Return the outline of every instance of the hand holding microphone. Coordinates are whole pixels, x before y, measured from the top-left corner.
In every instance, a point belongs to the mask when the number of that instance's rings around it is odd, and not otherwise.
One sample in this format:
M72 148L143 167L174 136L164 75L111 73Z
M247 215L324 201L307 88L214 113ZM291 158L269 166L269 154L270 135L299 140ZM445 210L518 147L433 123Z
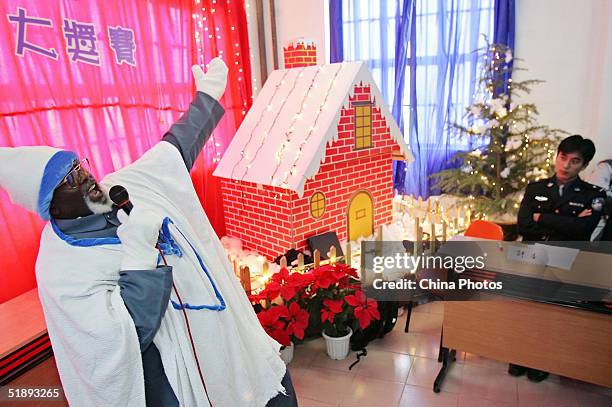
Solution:
M113 202L123 210L117 214L121 224L117 230L117 234L122 243L122 247L123 255L121 263L121 270L147 270L157 268L158 252L156 245L158 240L159 232L163 222L163 216L155 211L134 207L129 200L129 196L124 187L118 186L113 186L110 191L110 197Z

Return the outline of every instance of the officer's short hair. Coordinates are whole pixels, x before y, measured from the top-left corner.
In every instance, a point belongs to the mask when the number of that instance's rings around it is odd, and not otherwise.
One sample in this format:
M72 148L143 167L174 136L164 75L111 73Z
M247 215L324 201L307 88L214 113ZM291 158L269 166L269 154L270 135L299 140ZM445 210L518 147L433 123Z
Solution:
M596 149L594 143L589 139L584 138L579 135L572 135L562 140L557 149L557 154L561 153L567 154L576 152L580 153L581 156L584 162L584 166L585 168L595 155Z

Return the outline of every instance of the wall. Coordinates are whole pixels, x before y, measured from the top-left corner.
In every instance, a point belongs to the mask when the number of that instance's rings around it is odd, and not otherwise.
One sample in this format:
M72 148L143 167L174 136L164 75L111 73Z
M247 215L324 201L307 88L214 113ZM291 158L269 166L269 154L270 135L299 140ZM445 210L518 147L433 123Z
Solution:
M327 148L326 157L317 174L313 179L306 182L302 199L293 194L293 204L295 239L298 249L305 249L307 237L334 230L341 241L347 239L347 213L350 200L358 191L365 190L373 197L373 217L374 229L379 225L391 223L393 191L392 178L392 152L400 150L390 135L385 119L376 105L372 105L372 148L355 151L354 112L352 100L371 101L370 86L355 86L354 96L350 98L349 106L343 107L338 128L338 139ZM310 215L309 206L310 198L316 192L322 192L326 198L326 208L322 218L315 219Z
M227 235L239 238L242 242L244 250L253 250L260 254L265 256L270 260L274 260L279 254L283 254L291 247L290 194L285 190L277 187L259 186L250 182L243 182L239 183L226 179L222 179L222 191L225 209Z
M294 39L302 37L314 41L317 47L317 60L320 64L326 60L326 56L327 42L325 38L325 1L321 0L303 1L305 0L275 0L277 32L278 56L280 67L282 69L283 53L283 47L286 47L288 43Z
M545 83L535 86L531 94L523 99L535 103L540 112L539 121L544 124L563 129L572 133L578 133L593 140L599 150L595 160L612 156L612 24L612 2L605 0L517 0L516 17L516 56L524 60L519 63L529 71L515 73L515 79L528 78L544 79Z

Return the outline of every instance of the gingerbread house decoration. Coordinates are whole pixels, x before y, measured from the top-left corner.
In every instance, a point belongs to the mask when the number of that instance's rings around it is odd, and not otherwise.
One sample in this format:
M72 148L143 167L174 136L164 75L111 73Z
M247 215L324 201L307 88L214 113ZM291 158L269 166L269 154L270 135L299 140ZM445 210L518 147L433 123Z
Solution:
M392 160L402 158L412 162L412 155L364 62L344 62L319 66L308 66L274 71L269 77L219 163L213 175L221 177L227 234L241 239L245 248L257 251L271 260L292 248L303 251L308 237L334 230L341 241L371 235L377 226L390 223L392 219L393 184L392 179Z

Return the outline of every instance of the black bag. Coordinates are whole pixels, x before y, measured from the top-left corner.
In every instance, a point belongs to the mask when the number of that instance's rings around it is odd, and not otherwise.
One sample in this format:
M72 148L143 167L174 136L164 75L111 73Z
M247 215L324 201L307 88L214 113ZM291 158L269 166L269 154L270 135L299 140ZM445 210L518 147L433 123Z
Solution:
M397 321L399 306L398 302L392 301L386 301L382 302L378 302L378 308L380 315L380 319L372 322L365 330L357 330L350 338L350 349L357 352L357 361L352 364L349 368L349 370L360 361L360 358L367 355L366 347L371 340L382 338L393 329Z

